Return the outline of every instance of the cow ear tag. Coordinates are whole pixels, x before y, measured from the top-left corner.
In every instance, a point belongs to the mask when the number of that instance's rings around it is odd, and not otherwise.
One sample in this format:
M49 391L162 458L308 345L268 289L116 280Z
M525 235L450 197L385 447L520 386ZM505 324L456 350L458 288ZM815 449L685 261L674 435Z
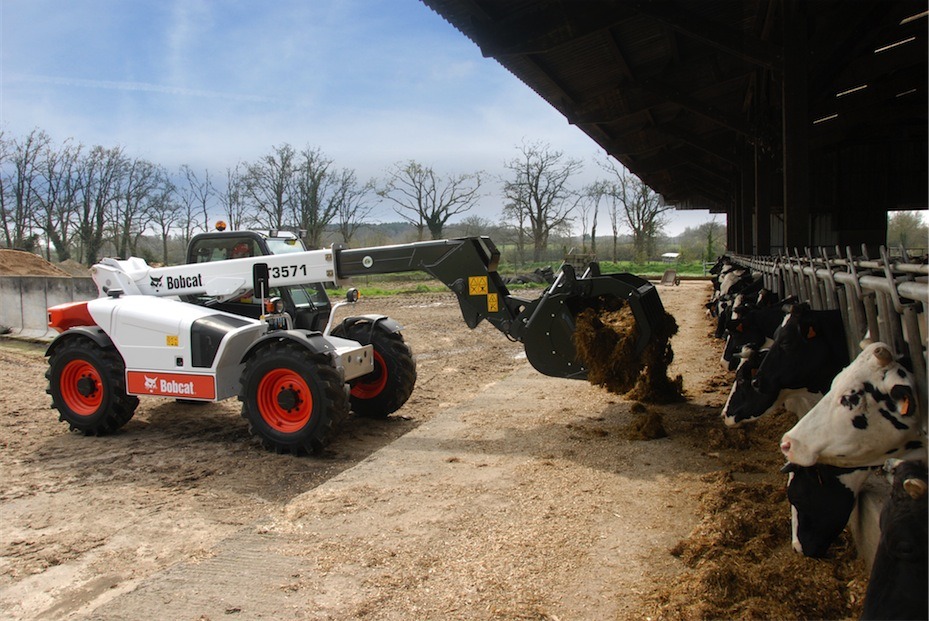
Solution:
M897 402L898 410L902 416L910 415L913 402L912 396L913 398L912 392L908 386L902 385L895 385L891 390L891 397Z
M816 334L816 333L814 329L811 325L808 329L807 336L807 340L815 338Z

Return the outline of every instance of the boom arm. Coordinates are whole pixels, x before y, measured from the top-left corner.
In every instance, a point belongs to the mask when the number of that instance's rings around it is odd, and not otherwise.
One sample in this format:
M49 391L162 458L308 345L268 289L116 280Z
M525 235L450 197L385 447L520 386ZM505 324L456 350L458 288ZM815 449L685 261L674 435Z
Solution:
M234 298L253 289L253 269L256 264L268 265L269 286L282 287L317 282L330 282L340 284L334 270L332 257L337 248L330 250L319 250L233 259L222 261L186 264L159 268L149 267L143 260L136 258L125 260L105 259L92 268L92 276L101 295L106 295L109 290L120 289L127 295L176 296L183 295L206 295L224 299Z
M511 295L497 272L500 252L488 237L469 237L357 249L349 249L336 245L329 249L155 268L151 268L140 259L119 260L107 259L93 267L92 275L102 295L119 288L127 295L205 295L229 299L253 290L253 268L260 263L268 265L269 287L281 287L318 282L341 284L349 278L361 275L424 271L441 281L456 294L465 324L474 329L483 318L510 338L524 343L528 360L540 372L554 377L586 378L587 370L577 359L573 338L576 316L583 309L596 304L599 297L610 296L629 302L638 326L637 352L641 352L652 336L652 326L661 320L664 311L656 290L648 281L626 273L601 275L596 263L579 278L570 265L563 266L554 283L538 299L526 300Z

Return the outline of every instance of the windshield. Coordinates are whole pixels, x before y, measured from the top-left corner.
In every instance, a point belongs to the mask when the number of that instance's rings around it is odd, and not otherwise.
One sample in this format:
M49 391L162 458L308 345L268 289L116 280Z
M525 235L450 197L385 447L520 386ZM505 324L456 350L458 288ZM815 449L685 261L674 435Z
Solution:
M268 237L266 241L271 254L285 254L297 252L301 252L305 250L303 243L299 239L291 238L274 238Z

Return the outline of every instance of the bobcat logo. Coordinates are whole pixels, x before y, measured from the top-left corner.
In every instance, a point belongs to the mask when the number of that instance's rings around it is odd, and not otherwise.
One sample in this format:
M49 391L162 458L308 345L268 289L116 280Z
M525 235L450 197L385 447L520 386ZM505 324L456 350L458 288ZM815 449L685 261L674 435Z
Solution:
M162 286L163 276L161 276L156 278L154 277L150 277L150 286L153 288L157 289L161 287Z
M145 388L150 392L154 392L156 388L157 377L153 378L148 377L143 375Z

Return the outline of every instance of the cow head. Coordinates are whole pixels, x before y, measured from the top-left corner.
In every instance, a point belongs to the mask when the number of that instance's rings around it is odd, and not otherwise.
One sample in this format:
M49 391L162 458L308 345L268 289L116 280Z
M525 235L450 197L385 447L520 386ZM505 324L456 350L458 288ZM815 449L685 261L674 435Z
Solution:
M899 362L894 360L889 346L879 342L868 345L852 363L836 376L828 393L791 429L781 439L781 450L789 462L804 466L823 463L846 467L883 465L885 459L917 450L925 451L925 433L920 419L916 385L913 375Z
M762 392L770 393L783 388L804 388L825 392L836 373L848 363L848 356L844 341L844 332L839 311L813 311L805 304L793 305L774 334L774 341L765 362L760 368L755 380L755 386Z
M788 463L781 471L788 474L787 495L791 508L791 536L792 546L795 551L810 557L824 557L831 545L839 536L847 524L858 493L872 470L865 468L839 468L818 464L808 467Z
M753 421L774 408L778 398L779 390L769 394L761 392L754 387L752 382L762 362L767 354L767 350L757 350L751 346L746 346L733 358L739 360L739 365L736 370L736 377L729 396L721 414L724 422L728 427L738 427L747 422Z

